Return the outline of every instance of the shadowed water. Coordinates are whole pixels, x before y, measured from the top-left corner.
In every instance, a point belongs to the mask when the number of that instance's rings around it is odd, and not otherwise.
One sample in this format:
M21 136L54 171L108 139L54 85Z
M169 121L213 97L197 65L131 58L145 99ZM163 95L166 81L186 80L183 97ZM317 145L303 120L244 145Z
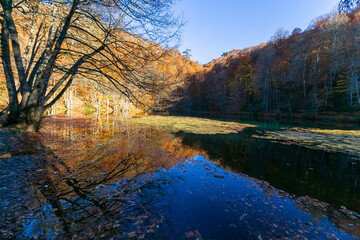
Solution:
M72 239L272 239L356 239L360 237L360 212L359 165L356 158L345 154L326 152L293 145L286 145L252 137L256 129L247 129L238 134L224 135L200 135L168 132L148 127L139 126L120 121L55 118L48 120L39 134L19 135L5 131L0 131L0 237L6 239Z

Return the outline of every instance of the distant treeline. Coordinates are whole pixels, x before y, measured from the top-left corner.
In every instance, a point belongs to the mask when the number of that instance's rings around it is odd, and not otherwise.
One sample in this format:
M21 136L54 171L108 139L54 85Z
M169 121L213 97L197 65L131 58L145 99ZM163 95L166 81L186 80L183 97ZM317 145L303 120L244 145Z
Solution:
M258 112L291 116L300 113L315 115L330 112L346 112L351 113L360 110L360 91L359 87L360 67L360 8L348 13L327 15L316 20L304 31L297 28L290 34L282 30L278 31L270 42L244 50L234 50L204 66L203 71L198 72L188 78L189 85L186 95L180 103L173 109L180 113L187 113L198 111L221 113Z

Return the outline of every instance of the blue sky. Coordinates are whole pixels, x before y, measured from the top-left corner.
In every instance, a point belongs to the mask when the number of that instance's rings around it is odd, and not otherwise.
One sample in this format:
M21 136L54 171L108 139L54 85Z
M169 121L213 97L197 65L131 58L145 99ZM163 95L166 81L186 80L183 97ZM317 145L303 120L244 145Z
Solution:
M312 20L322 15L329 13L335 9L340 0L181 0L176 4L176 14L182 14L187 22L183 30L182 39L179 51L182 52L186 49L191 49L192 60L198 61L203 64L211 61L212 59L220 57L223 52L231 51L233 49L241 49L269 41L276 31L281 27L287 30L291 33L294 28L298 27L304 30L308 27Z

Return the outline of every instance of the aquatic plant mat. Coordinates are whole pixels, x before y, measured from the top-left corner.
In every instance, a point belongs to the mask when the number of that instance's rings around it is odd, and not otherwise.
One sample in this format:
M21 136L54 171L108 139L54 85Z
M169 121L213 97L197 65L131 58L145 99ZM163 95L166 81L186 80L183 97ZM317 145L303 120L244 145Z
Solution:
M230 122L215 120L199 118L191 117L163 116L144 116L140 117L132 118L132 122L140 124L144 124L174 132L182 131L187 133L202 134L224 134L237 133L248 127L258 127L255 125L247 124L235 122Z
M267 131L262 135L254 135L254 137L262 138L289 144L297 144L308 147L314 149L319 149L331 152L339 152L346 153L360 157L360 130L339 130L317 129L292 128L287 130L273 131Z

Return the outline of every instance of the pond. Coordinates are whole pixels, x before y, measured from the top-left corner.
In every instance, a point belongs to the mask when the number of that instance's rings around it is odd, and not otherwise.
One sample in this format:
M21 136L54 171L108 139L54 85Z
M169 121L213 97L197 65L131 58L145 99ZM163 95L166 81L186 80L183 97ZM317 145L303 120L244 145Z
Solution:
M17 239L356 239L360 238L360 165L359 158L345 153L328 152L292 144L276 143L268 139L253 137L262 132L256 128L247 128L236 134L203 135L180 132L174 133L146 126L133 124L125 121L60 118L47 119L40 133L20 135L4 130L0 131L0 239Z

